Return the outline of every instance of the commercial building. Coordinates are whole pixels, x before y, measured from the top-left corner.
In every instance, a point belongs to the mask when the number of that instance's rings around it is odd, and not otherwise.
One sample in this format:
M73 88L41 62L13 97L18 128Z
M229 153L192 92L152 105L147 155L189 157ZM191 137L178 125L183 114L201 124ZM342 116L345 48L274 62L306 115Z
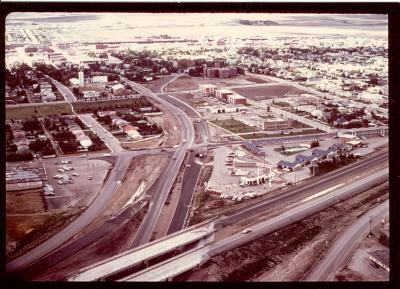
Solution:
M234 93L233 91L226 89L217 89L215 92L215 96L220 99L227 101L228 101L228 97L229 95L233 95Z
M210 84L200 84L199 87L201 94L207 96L215 96L216 91L217 87L217 86Z
M271 118L263 120L262 122L258 122L258 127L263 130L283 130L291 128L292 124L292 122L290 119L276 118Z
M255 154L255 155L260 156L265 156L265 152L260 148L253 142L252 141L248 141L248 142L243 143L243 147Z
M8 169L6 171L6 191L13 191L26 190L40 188L43 186L43 181L47 180L46 172L43 166L35 168L29 167L19 167Z
M227 101L232 104L236 105L240 104L242 105L246 105L247 103L247 99L244 97L240 95L236 94L231 94L233 95L228 95L227 98L228 98Z
M83 92L83 97L86 98L98 98L100 96L100 92L96 91L83 91L82 94Z

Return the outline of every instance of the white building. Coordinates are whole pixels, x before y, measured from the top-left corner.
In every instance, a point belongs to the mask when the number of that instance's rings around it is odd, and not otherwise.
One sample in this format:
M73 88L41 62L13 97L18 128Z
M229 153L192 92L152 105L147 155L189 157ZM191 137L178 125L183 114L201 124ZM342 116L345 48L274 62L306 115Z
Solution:
M84 91L82 92L85 99L86 98L98 97L100 96L100 92L96 91Z
M83 71L79 71L78 74L79 82L79 86L82 86L80 87L84 86L84 75Z
M108 82L108 76L106 75L99 75L97 76L93 76L92 78L92 82L95 83L103 83Z

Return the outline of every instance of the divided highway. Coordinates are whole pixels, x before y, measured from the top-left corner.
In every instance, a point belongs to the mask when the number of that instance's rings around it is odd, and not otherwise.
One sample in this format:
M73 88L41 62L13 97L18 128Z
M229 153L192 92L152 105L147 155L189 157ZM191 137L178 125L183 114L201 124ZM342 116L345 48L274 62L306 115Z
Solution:
M337 203L385 182L388 180L388 169L385 169L339 189L315 199L310 200L295 207L275 217L248 227L251 231L247 234L239 233L233 235L216 242L212 242L199 249L187 252L133 274L120 280L121 281L163 281L168 280L205 262L211 257L234 248L242 245L285 227L333 205Z
M191 121L185 113L178 108L167 101L159 97L154 93L148 89L124 78L120 78L140 93L146 94L149 97L162 104L165 108L170 110L177 118L180 123L182 130L182 138L187 140L183 143L177 148L177 149L163 174L160 176L157 188L150 203L149 210L139 229L133 244L133 247L148 243L149 242L167 197L178 174L187 151L194 141L194 130Z

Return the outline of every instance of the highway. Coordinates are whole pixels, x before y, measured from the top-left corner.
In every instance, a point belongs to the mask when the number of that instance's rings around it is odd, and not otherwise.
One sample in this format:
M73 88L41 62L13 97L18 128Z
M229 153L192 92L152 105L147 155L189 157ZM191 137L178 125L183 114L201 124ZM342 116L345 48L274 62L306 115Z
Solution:
M120 280L123 281L162 281L167 280L197 266L206 261L211 257L245 244L261 237L265 235L281 229L287 226L312 215L337 203L385 182L388 180L388 169L385 169L355 182L333 191L318 198L310 200L295 207L273 218L258 223L249 227L250 231L248 234L238 233L221 240L209 243L202 248L181 254L163 262L133 274Z
M321 260L316 264L307 278L307 281L331 281L337 271L340 271L359 242L369 234L370 224L372 228L378 224L381 220L389 214L389 200L387 200L370 210L360 217L354 224L350 226L340 235Z
M221 217L220 219L216 221L216 226L225 226L239 221L249 216L258 214L284 203L294 203L313 194L343 182L346 178L350 178L354 176L360 175L360 172L363 172L375 167L375 166L388 160L388 155L386 150L373 156L355 163L346 166L342 168L321 176L313 178L306 182L293 186L281 193L277 195L239 209L231 213Z
M88 225L98 216L99 212L102 212L116 190L118 186L117 182L122 179L131 161L132 157L126 156L118 156L114 167L109 176L107 181L97 196L84 212L64 228L48 239L36 247L25 254L13 260L7 264L7 272L11 272L20 271L43 256L49 253L57 248L80 232L84 228Z
M120 78L140 93L146 94L149 97L162 104L165 108L170 110L177 118L180 123L182 130L182 138L187 140L179 146L173 155L171 160L164 171L164 173L160 176L158 184L150 202L149 210L138 231L135 239L133 243L133 247L145 244L150 241L153 232L166 200L182 164L187 151L194 141L194 129L188 116L178 108L167 101L159 97L154 93L148 89L124 78Z

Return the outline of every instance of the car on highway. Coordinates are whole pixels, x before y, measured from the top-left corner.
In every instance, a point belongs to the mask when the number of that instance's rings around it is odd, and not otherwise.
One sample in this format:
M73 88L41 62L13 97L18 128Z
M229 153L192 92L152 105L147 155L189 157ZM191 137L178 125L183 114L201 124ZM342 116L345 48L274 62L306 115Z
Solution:
M94 177L90 176L89 175L88 180L92 180L93 178Z
M163 152L167 151L164 147L163 149L162 147L161 152Z
M247 228L243 230L242 233L242 234L246 234L252 232L252 230L253 229Z
M87 157L87 155L85 154L82 155L78 157L83 158Z
M111 156L111 154L109 153L104 153L103 155L104 157Z
M75 172L71 175L75 176L79 176L79 174Z
M186 167L191 167L191 165L189 164L187 164Z
M188 141L185 139L183 139L182 142L185 143Z

